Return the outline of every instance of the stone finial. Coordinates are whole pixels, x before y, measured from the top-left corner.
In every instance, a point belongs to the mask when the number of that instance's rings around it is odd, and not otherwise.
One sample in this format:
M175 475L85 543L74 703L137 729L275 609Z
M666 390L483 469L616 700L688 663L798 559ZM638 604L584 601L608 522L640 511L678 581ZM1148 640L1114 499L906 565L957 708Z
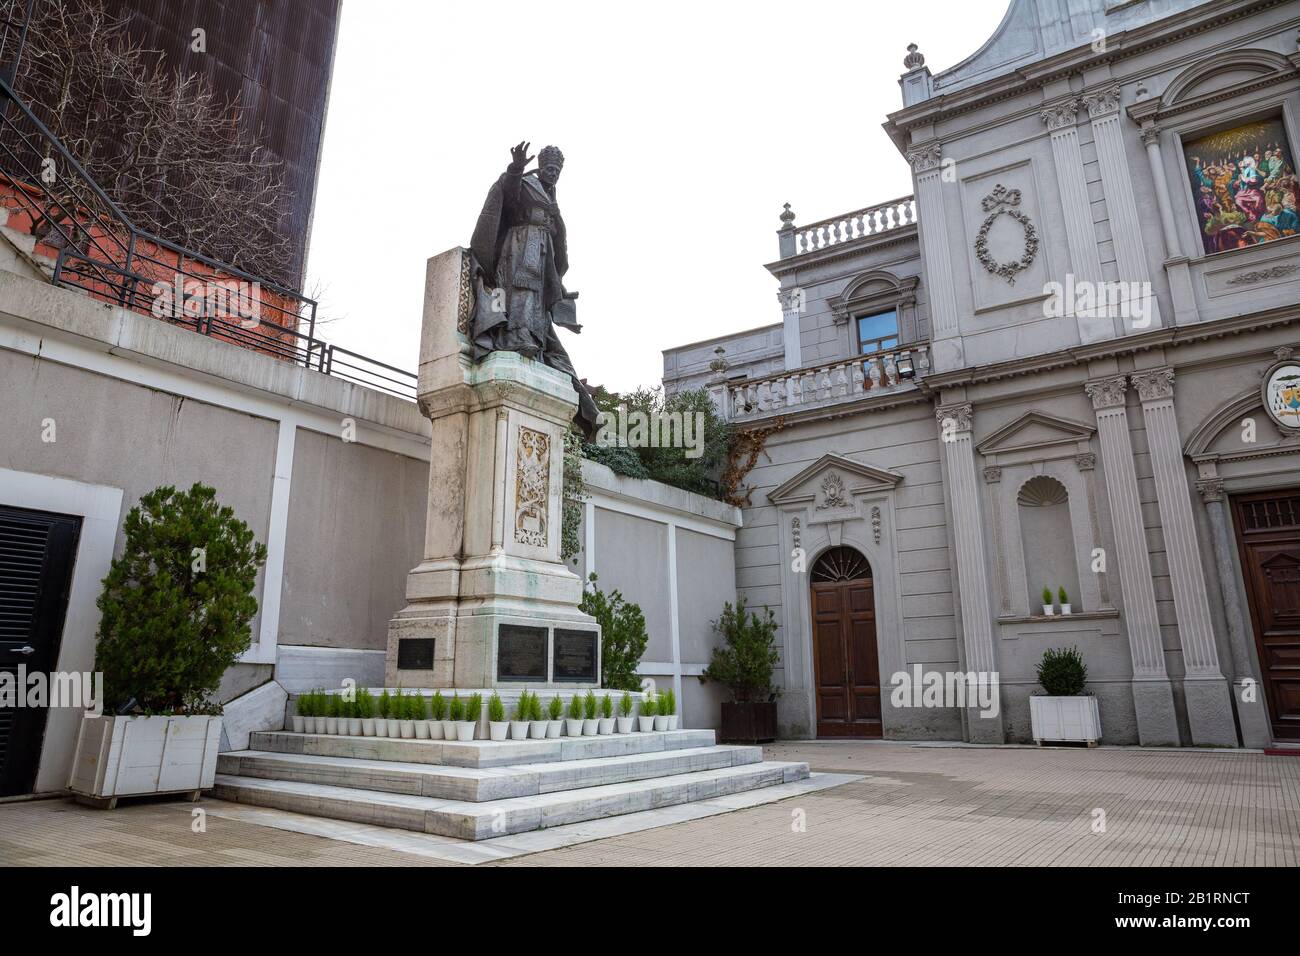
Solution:
M903 61L905 68L910 71L922 67L925 63L925 56L919 52L917 44L912 43L907 46L908 52Z
M782 229L790 229L794 228L794 223L796 216L789 203L784 203L782 212L780 218L783 224Z

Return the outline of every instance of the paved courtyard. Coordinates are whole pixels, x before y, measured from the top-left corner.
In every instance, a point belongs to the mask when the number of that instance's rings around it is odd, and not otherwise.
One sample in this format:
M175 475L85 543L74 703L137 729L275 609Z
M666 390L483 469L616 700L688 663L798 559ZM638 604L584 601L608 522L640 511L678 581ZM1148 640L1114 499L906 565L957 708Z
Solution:
M779 744L765 748L769 759L807 761L814 771L859 774L860 780L763 806L509 859L503 865L961 865L1228 865L1300 865L1300 757L1272 757L1257 753L1103 749L1089 750L973 747L844 742ZM421 835L371 828L364 839L340 839L255 823L221 801L205 800L206 832L191 831L193 804L172 801L126 804L107 814L62 800L0 804L0 865L440 865L447 860L418 851Z

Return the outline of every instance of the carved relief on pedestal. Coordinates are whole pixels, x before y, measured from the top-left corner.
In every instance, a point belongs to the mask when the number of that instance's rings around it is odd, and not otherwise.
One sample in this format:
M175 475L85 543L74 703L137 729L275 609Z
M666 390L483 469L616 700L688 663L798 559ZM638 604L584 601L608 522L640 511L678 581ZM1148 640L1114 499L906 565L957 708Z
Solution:
M474 294L471 276L471 258L469 254L462 252L458 292L457 321L457 331L468 336L470 318L474 309Z
M545 548L548 543L548 521L550 462L550 438L547 434L521 425L518 430L515 485L516 491L514 539L523 544Z

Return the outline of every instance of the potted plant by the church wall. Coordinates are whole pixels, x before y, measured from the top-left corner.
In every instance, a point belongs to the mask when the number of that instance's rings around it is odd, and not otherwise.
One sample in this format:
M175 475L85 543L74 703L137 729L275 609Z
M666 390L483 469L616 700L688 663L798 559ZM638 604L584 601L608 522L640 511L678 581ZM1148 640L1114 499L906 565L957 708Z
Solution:
M387 720L392 705L390 693L384 688L375 703L375 737L384 738L388 736Z
M429 736L430 740L444 740L444 724L447 709L445 699L439 690L435 690L429 701L429 717L428 722Z
M476 728L483 714L483 702L481 694L475 693L466 700L465 706L464 719L457 724L457 734L456 739L463 742L472 741L475 737Z
M583 698L583 713L582 736L594 736L598 734L599 723L598 718L598 703L594 691L589 690Z
M1044 586L1042 592L1042 611L1045 616L1054 616L1054 609L1052 593L1050 587Z
M339 700L337 695L331 693L326 695L325 702L325 733L331 735L336 735L338 731Z
M638 732L652 732L655 728L657 699L654 694L646 693L641 702L640 712L637 719Z
M251 621L259 607L253 594L259 567L265 562L266 550L230 508L219 505L213 489L197 483L183 493L166 486L144 495L126 516L122 554L113 560L97 603L100 614L94 669L104 677L103 715L84 714L72 763L70 789L81 796L106 800L110 806L122 795L202 790L213 785L221 731L221 707L214 699L223 676L251 645Z
M488 700L488 715L489 739L493 741L503 741L507 739L509 724L506 717L504 704L498 693L494 691Z
M458 740L458 725L464 721L465 702L454 692L453 696L449 703L447 719L443 721L443 728L444 740L453 741Z
M664 690L662 695L660 707L667 720L667 730L674 731L678 728L678 718L675 692L671 687Z
M625 690L619 704L619 715L616 721L617 734L627 734L632 732L634 724L633 711L633 701L630 694Z
M1046 650L1037 668L1037 680L1046 693L1029 696L1032 736L1037 743L1052 742L1084 742L1091 746L1102 738L1097 697L1086 693L1087 668L1077 647Z
M563 726L564 704L557 694L551 698L547 711L548 720L545 735L547 739L555 739L561 737L563 733Z
M387 722L387 735L391 738L399 738L403 737L402 722L404 711L404 705L402 693L399 686L390 698L389 712Z
M598 720L598 734L603 735L608 735L613 733L615 724L614 715L614 708L612 700L607 692L600 701L600 716Z
M510 723L510 740L522 740L527 739L528 732L529 692L525 690L520 693L520 698L516 701L513 718Z
M776 688L773 682L773 674L779 658L775 643L777 625L773 612L767 608L763 616L747 609L742 598L733 606L726 602L718 620L713 623L713 628L723 639L723 645L713 649L711 662L701 677L702 682L715 681L726 687L732 700L721 702L720 740L727 742L756 743L775 740L777 732Z
M1058 588L1058 599L1062 616L1072 614L1072 606L1064 586Z
M362 688L357 691L356 702L358 716L361 724L361 735L367 737L375 737L375 700L369 689Z
M568 716L565 722L565 735L573 737L583 736L583 720L584 706L582 698L575 692L570 700L568 710Z
M548 723L545 716L539 695L535 692L530 695L529 714L529 739L545 739L547 731Z
M304 733L306 729L306 722L309 716L310 706L309 695L303 694L297 697L295 703L295 711L294 715L291 719L291 728L294 733ZM308 708L304 711L304 704Z

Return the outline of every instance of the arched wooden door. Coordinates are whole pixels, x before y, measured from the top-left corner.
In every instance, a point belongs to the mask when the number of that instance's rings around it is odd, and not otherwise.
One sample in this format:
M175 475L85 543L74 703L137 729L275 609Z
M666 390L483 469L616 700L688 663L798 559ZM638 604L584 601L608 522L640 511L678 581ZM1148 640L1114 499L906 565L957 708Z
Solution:
M849 547L835 547L824 553L814 565L810 574L817 737L881 738L882 734L880 680L877 649L873 579L870 565L860 553Z

